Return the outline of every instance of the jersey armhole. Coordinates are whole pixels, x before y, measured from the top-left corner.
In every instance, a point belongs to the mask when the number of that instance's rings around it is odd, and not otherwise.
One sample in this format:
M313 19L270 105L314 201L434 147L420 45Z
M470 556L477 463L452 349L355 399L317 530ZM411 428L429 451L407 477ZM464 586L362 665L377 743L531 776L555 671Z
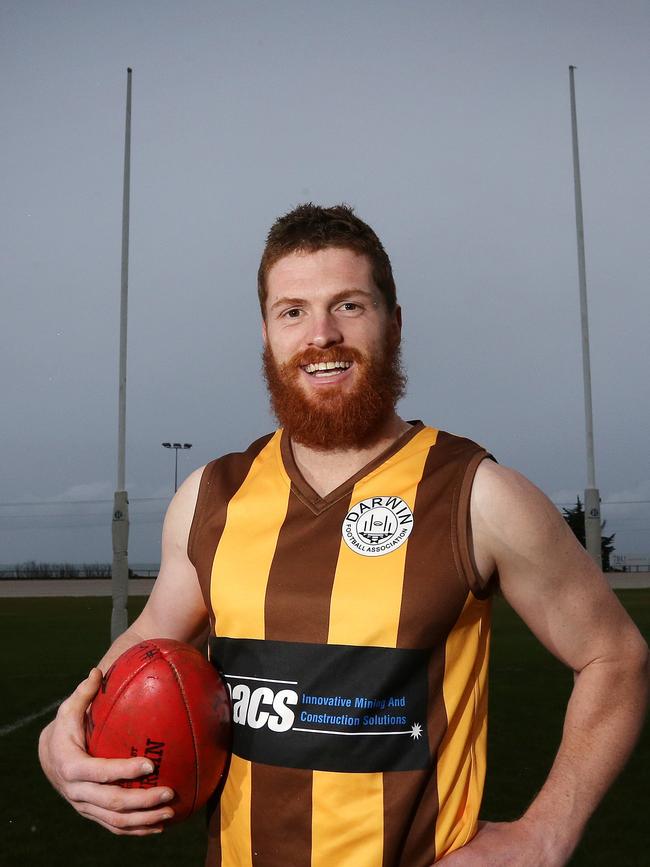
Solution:
M203 507L204 500L207 498L210 485L213 468L216 461L213 461L204 467L201 477L191 525L188 537L187 548L187 556L191 563L196 566L196 543L203 517L207 511Z
M452 509L452 531L462 574L470 591L479 599L484 599L491 595L498 583L498 576L496 571L486 581L481 574L476 563L474 553L471 520L470 500L472 488L476 472L481 462L486 459L497 461L486 449L481 449L472 455L465 468L459 487L456 492Z

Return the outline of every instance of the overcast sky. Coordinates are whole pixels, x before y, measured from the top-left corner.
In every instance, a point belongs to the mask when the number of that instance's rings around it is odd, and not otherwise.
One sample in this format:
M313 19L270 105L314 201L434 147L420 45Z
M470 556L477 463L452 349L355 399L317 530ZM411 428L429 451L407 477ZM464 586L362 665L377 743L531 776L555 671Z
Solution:
M404 353L411 386L400 412L484 443L500 461L524 472L557 502L572 501L585 486L586 468L568 78L568 64L576 65L591 338L597 481L618 553L650 553L649 365L650 353L648 266L650 7L646 0L548 0L389 2L219 2L0 0L0 87L2 91L2 482L0 492L0 562L110 560L110 500L116 484L117 402L122 174L126 67L133 66L132 206L128 352L127 486L131 501L130 558L135 562L158 560L161 517L173 485L173 456L160 442L177 439L194 445L178 459L181 476L222 453L240 449L273 427L260 377L260 329L254 280L265 235L274 219L301 201L349 202L378 232L391 256L404 313Z

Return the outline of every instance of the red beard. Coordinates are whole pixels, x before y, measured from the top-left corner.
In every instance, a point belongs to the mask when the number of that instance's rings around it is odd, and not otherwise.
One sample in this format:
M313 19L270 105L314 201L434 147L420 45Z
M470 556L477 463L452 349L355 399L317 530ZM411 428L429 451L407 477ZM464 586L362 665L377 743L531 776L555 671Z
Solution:
M355 349L338 347L321 351L314 347L294 355L287 363L277 365L268 344L263 351L263 370L270 396L272 409L280 424L295 441L315 449L328 450L370 446L380 434L382 426L394 410L397 402L404 394L406 379L401 367L399 343L387 338L383 348L374 357L367 356ZM355 362L357 382L353 391L342 392L335 383L313 395L306 395L298 382L302 366L312 363L347 360Z

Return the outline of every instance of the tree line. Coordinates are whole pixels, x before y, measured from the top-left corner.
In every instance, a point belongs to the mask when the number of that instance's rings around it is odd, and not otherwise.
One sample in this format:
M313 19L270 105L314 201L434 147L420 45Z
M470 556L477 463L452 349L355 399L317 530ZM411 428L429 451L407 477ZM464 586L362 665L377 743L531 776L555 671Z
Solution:
M576 505L569 509L563 508L564 517L567 523L582 546L586 548L585 517L584 508L581 499L577 495ZM606 524L606 520L601 523L601 546L602 566L603 572L613 571L610 561L611 555L615 549L613 543L616 533L606 536L602 534Z
M111 564L98 562L77 564L64 562L58 563L27 561L4 569L0 570L0 579L50 579L111 578ZM133 572L129 569L129 577L133 577Z
M76 564L64 562L58 563L28 561L0 571L0 579L60 579L83 578L111 578L111 564L99 562ZM585 533L585 518L584 509L581 499L577 496L576 505L569 509L563 508L564 518L582 546L586 548ZM612 571L610 558L615 548L613 542L615 537L615 533L608 536L602 534L606 523L604 520L601 525L601 546L603 571ZM129 577L134 577L135 573L129 568Z

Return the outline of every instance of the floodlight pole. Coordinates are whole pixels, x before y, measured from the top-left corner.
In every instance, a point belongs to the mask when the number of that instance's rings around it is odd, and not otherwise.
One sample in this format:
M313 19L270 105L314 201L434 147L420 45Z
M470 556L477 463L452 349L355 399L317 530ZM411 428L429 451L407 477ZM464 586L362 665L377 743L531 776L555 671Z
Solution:
M176 493L178 489L178 451L182 449L189 449L193 446L191 443L175 443L165 442L161 444L164 448L170 449L174 449L175 453L175 461L174 484L174 493Z
M127 602L128 598L128 539L129 529L128 494L125 488L126 374L127 339L128 288L130 183L131 108L132 68L127 68L127 87L124 162L122 230L119 368L118 424L118 457L117 488L114 494L112 526L113 557L112 564L112 596L111 641L115 640L128 626Z
M600 497L595 478L595 468L593 422L590 358L586 278L583 217L578 142L574 73L575 67L569 65L573 155L574 183L578 259L578 268L581 320L585 421L587 464L587 486L584 493L585 531L586 549L602 570L602 555Z

